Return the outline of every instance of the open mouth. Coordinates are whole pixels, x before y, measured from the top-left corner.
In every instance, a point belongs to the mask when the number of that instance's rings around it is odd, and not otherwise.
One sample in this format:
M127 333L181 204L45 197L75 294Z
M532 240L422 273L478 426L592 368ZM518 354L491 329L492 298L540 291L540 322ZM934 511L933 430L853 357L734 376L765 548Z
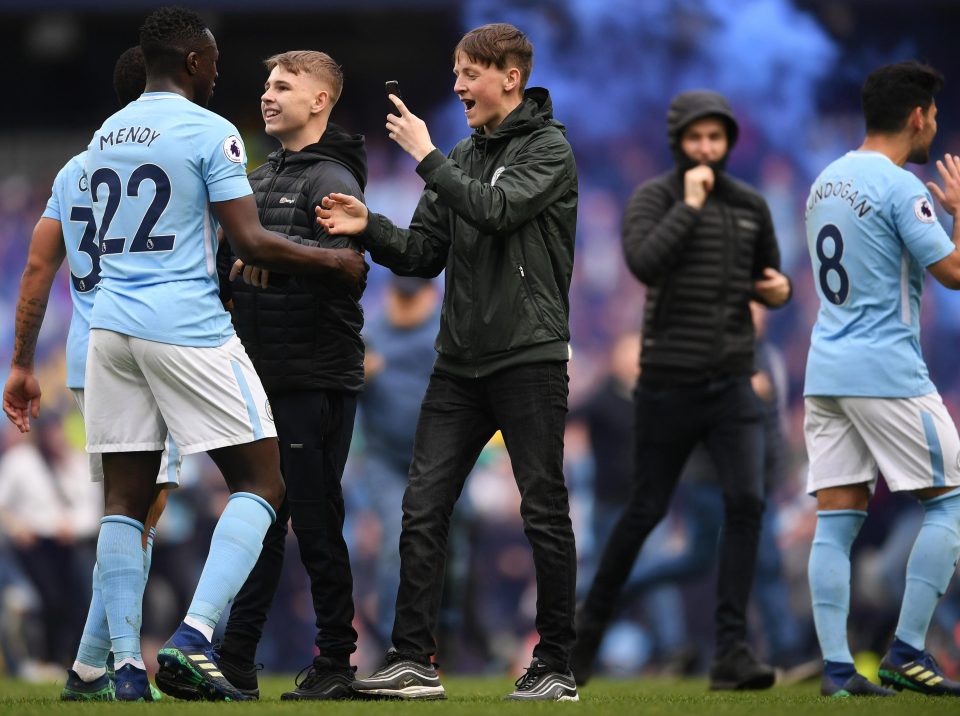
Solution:
M264 119L272 119L280 114L279 110L275 109L266 109L263 113Z
M474 100L464 99L462 101L465 107L465 111L469 112L475 106L476 102Z

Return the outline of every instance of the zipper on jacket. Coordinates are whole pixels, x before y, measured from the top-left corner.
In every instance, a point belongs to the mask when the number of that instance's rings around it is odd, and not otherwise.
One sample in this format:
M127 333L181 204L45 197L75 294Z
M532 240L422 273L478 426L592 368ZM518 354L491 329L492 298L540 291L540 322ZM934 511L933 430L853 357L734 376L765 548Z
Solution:
M264 200L258 208L258 217L262 226L269 198L272 194L284 164L286 154L284 149L281 154L277 167L273 171L273 175L270 181L269 187ZM256 362L255 367L259 371L262 365L263 355L259 318L255 318L252 323L255 334L255 342L259 349L259 358ZM250 292L253 304L254 316L260 316L259 297L259 290L254 290Z
M517 268L521 283L523 286L529 300L533 306L540 322L542 325L544 322L544 317L540 308L536 301L535 301L532 289L525 277L524 267L520 264L517 264Z
M283 168L285 161L285 151L282 151L277 167L274 170L266 196L267 201L273 192L276 183ZM258 214L262 225L267 203L265 200L262 205L258 209Z
M734 225L730 218L729 207L722 202L718 202L718 207L721 213L723 234L722 239L724 248L720 288L720 299L717 304L721 307L715 340L714 360L721 363L724 359L725 334L727 323L726 315L728 306L729 283L731 268L737 242L737 236L733 231ZM717 367L715 362L713 369Z

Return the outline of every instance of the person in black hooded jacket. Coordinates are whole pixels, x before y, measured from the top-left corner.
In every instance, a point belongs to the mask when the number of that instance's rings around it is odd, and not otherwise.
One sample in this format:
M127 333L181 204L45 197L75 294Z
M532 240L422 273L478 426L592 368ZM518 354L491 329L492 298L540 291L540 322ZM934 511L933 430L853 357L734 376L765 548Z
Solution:
M257 693L255 655L267 614L279 583L288 518L298 539L300 555L310 579L318 632L315 641L319 652L292 690L281 695L282 700L350 698L354 676L349 657L356 649L357 634L353 627L352 576L347 547L342 535L344 512L341 480L351 440L358 394L363 388L364 345L360 333L364 321L359 292L306 276L276 276L238 262L221 262L221 278L228 268L234 326L267 392L279 436L282 472L287 488L286 499L265 539L261 556L233 604L220 652L220 668L233 685L250 694ZM360 249L349 237L331 236L315 222L314 208L325 194L336 190L362 199L367 173L364 140L329 122L330 113L341 92L343 79L340 68L325 52L295 51L272 56L265 63L270 74L260 103L266 131L283 145L249 176L262 223L305 245Z
M578 640L571 663L579 684L588 680L606 627L614 614L621 589L646 538L665 515L683 467L695 445L702 442L713 461L724 496L725 526L721 543L715 620L716 651L710 674L711 689L767 688L774 683L774 670L756 660L746 643L746 610L753 579L763 507L763 409L751 385L755 339L749 303L752 298L772 308L788 302L791 282L779 270L780 258L769 210L762 196L723 170L739 130L727 99L709 90L682 93L672 100L667 117L669 143L676 160L676 168L639 186L630 200L623 223L623 246L629 268L647 288L640 362L641 374L635 396L634 488L626 508L608 539L587 598L578 614Z
M454 51L455 91L463 103L468 125L476 131L445 156L432 145L427 127L397 98L392 98L400 114L387 119L388 134L418 162L417 171L427 184L408 230L400 229L353 198L334 193L325 199L317 215L331 233L356 235L373 259L399 274L432 277L446 269L437 359L421 409L404 500L400 543L401 571L392 639L384 667L353 685L362 694L400 698L444 698L444 689L429 658L437 651L432 631L438 620L450 516L466 478L484 446L497 430L502 431L520 493L524 530L532 546L537 584L537 629L540 635L530 666L509 699L578 700L568 662L573 633L576 554L562 467L569 348L568 293L572 270L577 204L577 168L562 125L553 118L549 94L542 87L523 90L532 68L533 47L523 33L509 24L490 24L467 32Z

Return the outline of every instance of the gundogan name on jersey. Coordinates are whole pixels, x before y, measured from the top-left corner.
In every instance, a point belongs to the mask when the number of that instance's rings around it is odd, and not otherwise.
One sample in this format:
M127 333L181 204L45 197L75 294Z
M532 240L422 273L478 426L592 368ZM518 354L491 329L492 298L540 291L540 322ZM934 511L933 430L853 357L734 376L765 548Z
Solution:
M859 199L859 189L854 189L852 180L844 181L826 181L815 187L811 192L806 209L808 213L822 200L832 197L836 197L848 202L853 210L858 214L857 218L864 218L873 208L868 202L866 198Z

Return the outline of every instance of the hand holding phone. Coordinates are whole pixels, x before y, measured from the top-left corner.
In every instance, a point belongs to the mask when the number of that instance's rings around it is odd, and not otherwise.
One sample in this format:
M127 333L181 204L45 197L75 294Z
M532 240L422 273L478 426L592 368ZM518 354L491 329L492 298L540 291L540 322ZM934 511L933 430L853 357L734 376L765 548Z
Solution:
M398 81L387 81L385 84L385 91L388 96L392 94L402 99L399 83ZM399 117L399 112L393 102L388 99L389 113Z

